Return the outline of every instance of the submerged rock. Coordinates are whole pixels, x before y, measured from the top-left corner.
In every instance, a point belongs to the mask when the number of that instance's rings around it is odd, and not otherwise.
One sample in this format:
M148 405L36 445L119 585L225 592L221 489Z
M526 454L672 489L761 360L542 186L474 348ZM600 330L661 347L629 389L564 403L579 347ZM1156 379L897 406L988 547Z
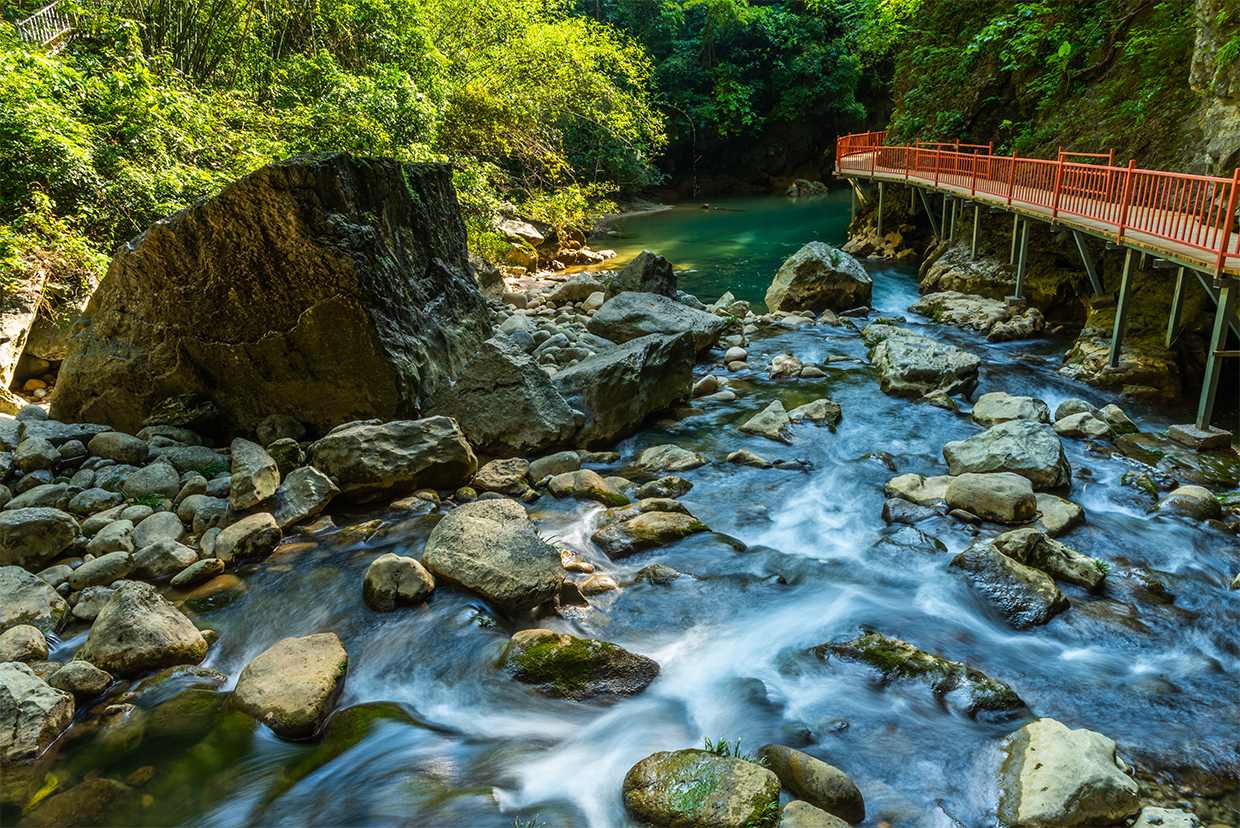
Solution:
M949 661L921 650L904 641L888 638L876 633L868 633L850 641L836 644L825 644L812 649L812 653L825 661L833 657L843 661L864 664L879 671L884 682L917 682L927 685L935 697L972 715L985 711L1003 712L1021 709L1025 706L1023 700L1006 684L989 678L979 670L962 663Z
M632 696L644 690L659 673L659 665L650 658L632 653L610 642L580 638L544 629L522 630L513 636L501 659L500 665L517 680L534 686L539 693L554 698L564 698L580 701L601 696L610 697Z
M1024 565L1003 554L990 542L980 542L954 557L950 565L965 572L971 585L985 597L1018 629L1044 624L1069 607L1068 601L1049 576L1040 571Z
M626 811L636 820L660 828L691 826L698 828L741 828L751 826L773 827L778 818L780 782L773 772L752 762L691 749L671 752L658 752L640 761L629 770L623 782L623 800Z
M367 417L404 418L446 377L455 376L491 332L487 304L472 278L463 226L447 166L336 154L299 157L270 164L230 184L223 191L158 222L119 251L71 337L53 400L54 419L106 423L134 433L162 399L192 391L208 396L233 432L249 432L270 413L289 414L321 433L338 424Z
M313 736L330 714L343 689L348 665L348 656L338 637L333 632L281 640L251 661L241 673L233 694L233 703L241 710L262 723L282 738L299 739Z
M672 512L644 512L633 518L607 526L593 534L592 539L611 559L617 560L682 539L693 533L707 531L707 526L691 515Z
M809 310L817 314L826 310L839 311L869 306L872 292L872 281L862 265L852 255L815 240L807 244L782 263L766 293L765 302L769 311Z
M1004 747L1006 755L1000 773L999 796L999 816L1004 824L1032 828L1072 828L1083 826L1116 824L1138 813L1140 806L1137 783L1125 773L1128 769L1116 754L1116 745L1111 739L1090 730L1071 730L1056 720L1043 718L1026 725L1009 737Z
M651 293L624 292L608 300L590 320L586 327L588 331L616 343L624 343L648 335L676 336L685 333L693 337L695 351L700 353L712 346L727 326L727 322L716 315L691 308L673 299Z
M839 769L800 751L779 744L768 744L757 751L756 758L766 767L775 773L784 788L792 794L819 809L854 824L865 820L865 804L861 793L853 781Z
M1071 468L1066 458L1060 438L1051 426L1015 419L992 427L985 432L961 441L948 442L942 450L951 474L1009 472L1027 477L1035 489L1061 488L1071 484Z
M136 790L118 781L102 777L95 777L84 781L62 792L51 795L36 808L23 818L20 824L23 828L60 828L71 825L125 825L133 823L132 816L140 807L140 797Z

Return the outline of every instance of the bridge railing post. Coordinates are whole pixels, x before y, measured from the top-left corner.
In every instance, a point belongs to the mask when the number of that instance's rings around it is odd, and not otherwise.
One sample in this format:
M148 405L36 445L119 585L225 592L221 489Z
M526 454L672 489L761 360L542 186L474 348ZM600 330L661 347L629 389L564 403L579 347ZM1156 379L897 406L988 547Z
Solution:
M1061 146L1058 152L1058 156L1052 203L1052 222L1057 218L1058 206L1059 206L1064 166L1064 154Z
M1006 200L1007 206L1011 206L1014 191L1017 161L1017 152L1013 151L1011 158L1011 164L1009 174L1009 189Z
M935 167L934 185L937 190L939 184L941 161L941 150L936 149L933 151L934 155Z
M1135 168L1135 159L1131 159L1129 164L1125 176L1121 198L1117 237L1117 243L1123 242L1124 232L1129 210L1129 205Z
M1232 224L1234 223L1237 204L1237 196L1240 189L1240 168L1235 170L1231 184L1231 189L1226 212L1222 218L1224 226L1214 276L1216 280L1220 278L1225 265L1231 233Z
M975 196L976 192L977 170L978 165L979 153L972 154L972 171L970 191L971 196Z

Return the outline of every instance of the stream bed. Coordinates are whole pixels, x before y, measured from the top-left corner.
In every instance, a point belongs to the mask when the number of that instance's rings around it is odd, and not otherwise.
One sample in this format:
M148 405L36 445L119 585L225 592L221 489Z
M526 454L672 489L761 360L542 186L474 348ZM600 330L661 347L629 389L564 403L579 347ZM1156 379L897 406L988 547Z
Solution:
M141 810L126 824L204 826L410 826L608 828L633 825L620 801L626 770L655 751L703 746L703 739L740 739L743 751L774 741L799 748L847 772L865 796L868 826L939 828L995 825L997 748L1005 735L1041 715L1112 737L1142 783L1143 801L1193 809L1206 825L1240 826L1240 591L1227 590L1240 565L1238 538L1186 518L1149 513L1153 500L1119 481L1132 462L1083 440L1064 440L1074 478L1068 498L1084 507L1088 522L1059 539L1110 567L1098 593L1061 584L1073 606L1044 626L1017 632L947 564L976 539L970 527L944 516L917 525L948 551L911 543L881 519L884 484L899 473L946 474L942 445L982 431L966 415L884 395L852 326L765 327L748 346L754 370L726 374L737 402L693 402L617 445L621 461L595 470L647 480L630 465L644 447L672 443L700 452L712 462L682 475L694 484L682 503L714 531L613 563L589 541L604 513L598 504L544 497L528 508L543 534L615 579L622 589L593 597L590 608L561 615L503 617L472 595L444 586L422 607L375 614L361 602L361 580L370 562L388 551L419 558L436 515L332 512L333 525L304 536L291 533L271 559L242 570L233 589L184 607L197 625L221 633L203 664L230 676L227 692L246 663L282 638L335 631L349 652L348 676L331 740L288 743L223 706L219 692L201 690L205 713L189 706L172 723L135 733L82 736L61 749L54 770L68 782L93 773L120 779L151 766ZM681 287L710 302L726 289L757 304L779 263L806 241L843 242L848 200L834 193L814 203L757 198L718 203L738 212L675 210L620 222L614 245L624 258L647 246L682 267ZM658 661L662 673L643 693L613 704L545 699L509 679L494 667L512 632L538 626L612 642ZM1061 337L993 345L977 335L933 324L906 311L917 297L915 268L870 262L876 315L905 315L909 327L977 353L983 362L980 392L999 391L1042 398L1051 408L1073 396L1101 406L1116 400L1055 374L1069 341ZM809 648L852 638L871 630L976 668L1012 687L1029 706L1015 715L969 717L917 684L882 684L873 671L814 658ZM736 426L778 397L789 408L825 396L844 408L839 426L796 425L791 446L738 432ZM783 352L827 365L825 378L771 381L764 370L769 357ZM1120 403L1145 432L1190 419L1186 407L1154 408ZM769 459L807 460L808 471L749 468L724 461L742 447ZM152 707L194 684L191 676L140 691L140 706ZM637 580L638 571L657 562L685 574L663 585ZM51 658L66 661L82 645L84 633L61 640Z

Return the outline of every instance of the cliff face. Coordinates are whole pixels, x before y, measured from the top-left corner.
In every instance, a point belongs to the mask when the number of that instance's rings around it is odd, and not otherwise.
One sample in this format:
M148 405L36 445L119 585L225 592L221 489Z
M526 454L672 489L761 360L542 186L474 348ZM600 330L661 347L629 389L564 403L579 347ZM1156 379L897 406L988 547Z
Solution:
M1196 0L1194 13L1197 32L1189 78L1192 90L1201 96L1200 121L1201 136L1193 148L1196 157L1197 171L1225 176L1240 164L1240 54L1240 11L1233 0Z

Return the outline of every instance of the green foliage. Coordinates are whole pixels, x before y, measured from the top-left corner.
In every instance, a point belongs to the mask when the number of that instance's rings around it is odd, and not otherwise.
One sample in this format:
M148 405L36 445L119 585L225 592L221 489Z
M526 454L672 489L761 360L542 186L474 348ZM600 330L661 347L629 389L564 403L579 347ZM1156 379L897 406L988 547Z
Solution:
M209 480L219 474L227 470L226 466L221 462L215 462L205 466L192 470Z
M126 498L127 505L141 505L149 507L153 509L157 508L168 499L163 496L158 494L149 494L142 497L136 498Z
M1108 562L1094 558L1093 562L1098 571L1105 575L1111 570L1111 566Z
M762 764L750 753L741 751L740 745L741 741L740 737L730 743L721 736L713 742L709 737L704 737L704 750L718 756L735 758L755 764Z
M515 828L549 828L548 824L544 822L540 822L537 813L532 819L522 820L519 818L514 818L512 825Z

